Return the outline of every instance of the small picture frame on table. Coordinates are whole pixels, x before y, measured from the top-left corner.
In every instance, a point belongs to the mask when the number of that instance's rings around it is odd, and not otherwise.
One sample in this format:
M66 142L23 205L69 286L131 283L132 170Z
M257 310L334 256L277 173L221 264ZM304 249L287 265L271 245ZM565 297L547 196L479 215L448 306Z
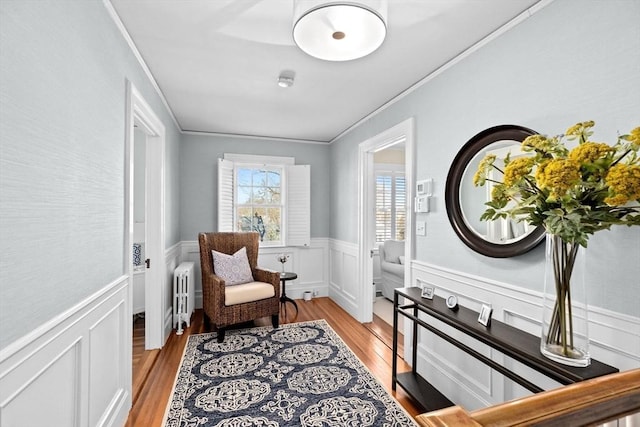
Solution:
M489 305L483 304L477 321L487 327L490 325L492 311L492 307Z
M423 285L421 295L422 298L426 298L427 299L432 300L434 296L434 287L428 286Z

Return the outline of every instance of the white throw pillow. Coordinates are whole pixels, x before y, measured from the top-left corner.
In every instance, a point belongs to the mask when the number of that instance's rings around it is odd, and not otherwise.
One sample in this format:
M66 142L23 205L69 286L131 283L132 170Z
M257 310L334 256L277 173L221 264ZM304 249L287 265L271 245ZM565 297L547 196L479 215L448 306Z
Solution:
M227 286L242 284L252 282L253 278L246 252L246 248L245 246L232 255L226 254L212 250L214 268L215 274L224 280Z
M405 257L403 256L399 256L399 263L403 265L404 265L405 259Z

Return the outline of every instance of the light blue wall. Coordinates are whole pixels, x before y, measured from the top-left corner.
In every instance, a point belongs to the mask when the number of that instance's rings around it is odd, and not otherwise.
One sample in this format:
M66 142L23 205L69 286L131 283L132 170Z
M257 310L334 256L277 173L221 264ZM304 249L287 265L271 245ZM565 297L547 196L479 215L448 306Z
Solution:
M124 256L124 160L126 80L132 81L164 123L167 131L166 162L166 246L179 242L179 209L177 204L179 155L179 134L164 107L101 1L1 0L0 5L0 268L0 349L83 300L123 274Z
M432 213L417 215L417 219L427 221L427 237L416 237L417 260L542 292L544 253L542 246L527 254L509 259L492 259L471 251L457 237L449 223L444 204L444 188L449 166L462 145L480 130L499 124L519 124L543 133L556 134L578 121L596 120L595 140L614 143L618 131L627 132L640 124L640 4L633 0L557 0L422 86L417 90L361 125L331 145L332 176L331 189L331 238L357 243L357 167L357 145L410 116L415 116L417 138L416 179L435 178ZM591 237L587 257L587 280L590 304L635 316L640 316L640 227L618 228Z
M329 237L329 185L331 173L331 166L329 162L329 144L311 144L285 141L267 140L256 138L229 137L213 135L200 135L184 134L181 140L181 189L180 193L181 219L180 235L183 241L196 240L199 232L217 230L217 158L222 158L224 153L232 153L294 157L297 164L309 164L311 168L311 238Z

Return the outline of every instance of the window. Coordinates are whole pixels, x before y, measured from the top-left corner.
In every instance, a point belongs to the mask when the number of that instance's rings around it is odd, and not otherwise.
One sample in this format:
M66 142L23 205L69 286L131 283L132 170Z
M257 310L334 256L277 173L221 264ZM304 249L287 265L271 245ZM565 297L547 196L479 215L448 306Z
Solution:
M310 165L294 165L294 158L247 155L225 154L224 159L219 159L218 182L218 231L254 231L260 234L261 246L308 246L310 242Z
M283 208L282 185L282 168L256 165L240 165L235 168L236 195L235 208L235 231L257 231L260 235L260 241L272 244L282 244L282 217Z
M375 229L376 237L376 242L383 242L390 239L401 240L405 240L406 206L406 192L404 172L384 170L376 170L375 209L376 225Z

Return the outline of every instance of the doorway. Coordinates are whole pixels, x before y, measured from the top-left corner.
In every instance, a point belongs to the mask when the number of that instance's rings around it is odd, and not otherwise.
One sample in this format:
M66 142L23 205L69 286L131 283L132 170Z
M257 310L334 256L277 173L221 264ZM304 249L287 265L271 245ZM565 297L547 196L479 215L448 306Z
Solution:
M165 339L163 316L165 304L165 281L166 263L164 253L164 163L165 127L134 86L128 81L129 110L127 114L127 137L126 148L127 152L126 189L126 218L128 226L126 241L127 247L125 253L130 254L126 263L129 277L133 277L133 248L135 229L134 199L135 193L134 189L135 163L134 142L136 133L142 134L144 142L144 233L145 273L144 277L145 349L161 348ZM130 292L130 310L133 298Z
M414 171L413 162L415 150L414 119L410 118L360 144L359 149L359 205L358 228L360 301L364 302L358 306L358 320L364 324L373 321L373 301L374 297L373 278L373 249L375 245L375 191L374 154L399 144L404 144L405 151L404 162L405 184L405 210L406 214L404 251L406 261L404 265L404 286L408 286L410 271L409 266L414 252L412 235L414 230L412 208L414 180Z
M371 216L370 221L374 223L374 231L372 253L374 297L372 302L373 306L373 323L382 321L388 325L392 325L393 319L393 289L403 285L403 277L404 247L403 243L406 239L406 214L407 202L406 198L405 155L405 139L400 139L392 145L383 148L374 152L373 158L374 166L374 174L372 182L374 194L374 208L367 214ZM402 329L402 316L398 327Z
M167 303L165 295L166 281L166 262L164 252L164 217L164 177L165 127L132 83L127 81L127 97L125 155L125 207L124 270L130 279L127 310L132 320L128 326L129 333L133 338L133 312L144 313L144 349L148 350L161 348L165 340L165 331L163 317ZM133 381L131 370L128 376ZM132 362L126 365L132 368Z

